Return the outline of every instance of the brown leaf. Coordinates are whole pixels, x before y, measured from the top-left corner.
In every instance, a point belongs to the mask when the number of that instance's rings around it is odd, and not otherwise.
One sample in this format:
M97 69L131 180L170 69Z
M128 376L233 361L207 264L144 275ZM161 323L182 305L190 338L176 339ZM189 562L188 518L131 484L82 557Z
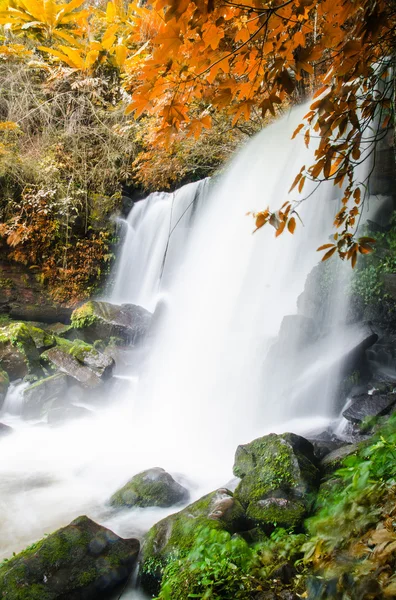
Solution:
M296 226L296 221L294 217L291 217L288 222L287 225L288 229L291 234L295 234L294 233Z
M331 248L322 258L322 262L326 261L327 260L334 254L337 249L336 245L335 247Z

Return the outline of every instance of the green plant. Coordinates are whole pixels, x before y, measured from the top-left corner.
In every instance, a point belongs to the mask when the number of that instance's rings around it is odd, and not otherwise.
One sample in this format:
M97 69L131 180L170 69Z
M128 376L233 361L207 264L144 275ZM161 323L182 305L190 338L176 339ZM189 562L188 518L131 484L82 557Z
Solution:
M178 559L171 561L165 569L163 583L157 600L184 600L188 598L199 598L203 600L219 600L225 598L232 598L236 600L248 598L248 594L257 586L251 572L256 552L240 536L231 536L228 532L204 528L198 534L193 547L185 559Z

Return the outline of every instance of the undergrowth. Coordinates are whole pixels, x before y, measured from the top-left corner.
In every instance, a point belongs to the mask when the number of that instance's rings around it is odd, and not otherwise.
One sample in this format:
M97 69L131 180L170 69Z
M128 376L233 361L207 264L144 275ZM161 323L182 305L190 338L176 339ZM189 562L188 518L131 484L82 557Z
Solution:
M344 459L342 467L322 483L313 515L307 520L304 534L277 528L271 536L252 546L239 535L232 536L224 531L203 529L198 532L193 548L185 558L174 558L166 567L158 600L180 600L190 598L205 600L245 600L253 598L262 591L270 591L275 599L280 591L287 589L296 593L303 598L330 600L355 600L396 597L396 418L395 414L370 441L362 444L357 453Z

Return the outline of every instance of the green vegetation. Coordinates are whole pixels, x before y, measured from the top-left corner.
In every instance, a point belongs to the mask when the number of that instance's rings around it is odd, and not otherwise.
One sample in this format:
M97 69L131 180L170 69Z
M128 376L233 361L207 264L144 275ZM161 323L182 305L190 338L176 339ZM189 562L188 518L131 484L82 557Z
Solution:
M73 327L77 329L81 329L87 327L91 325L97 321L97 316L95 312L95 306L93 302L89 301L84 304L80 307L73 311L71 321Z
M384 282L382 276L389 273L396 273L396 212L394 212L387 232L375 232L376 243L374 252L371 255L362 257L358 261L355 275L352 281L351 288L352 294L360 298L365 306L378 304L385 301L394 316L396 312L396 301L385 291Z
M216 600L234 598L240 600L250 600L254 591L271 590L275 593L285 589L296 592L307 598L329 600L343 598L394 598L396 591L396 523L393 516L396 497L396 414L380 428L369 442L363 443L354 454L344 459L342 467L323 482L312 516L306 521L306 534L278 528L269 537L252 546L240 536L203 527L197 532L189 552L183 555L173 554L166 567L158 600L181 600L192 598ZM374 587L378 596L365 596L363 592ZM360 589L362 596L356 595Z

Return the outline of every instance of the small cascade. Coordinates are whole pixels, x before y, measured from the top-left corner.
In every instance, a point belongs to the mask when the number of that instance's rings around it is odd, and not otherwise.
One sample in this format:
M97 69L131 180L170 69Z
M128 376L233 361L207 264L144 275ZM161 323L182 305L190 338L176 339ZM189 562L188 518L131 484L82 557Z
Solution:
M122 222L125 229L123 246L117 266L114 288L110 295L110 301L120 304L128 302L140 305L150 310L154 309L159 291L169 287L173 272L183 254L191 227L207 196L210 180L206 179L186 185L173 193L155 192L134 206L129 215L128 219Z

